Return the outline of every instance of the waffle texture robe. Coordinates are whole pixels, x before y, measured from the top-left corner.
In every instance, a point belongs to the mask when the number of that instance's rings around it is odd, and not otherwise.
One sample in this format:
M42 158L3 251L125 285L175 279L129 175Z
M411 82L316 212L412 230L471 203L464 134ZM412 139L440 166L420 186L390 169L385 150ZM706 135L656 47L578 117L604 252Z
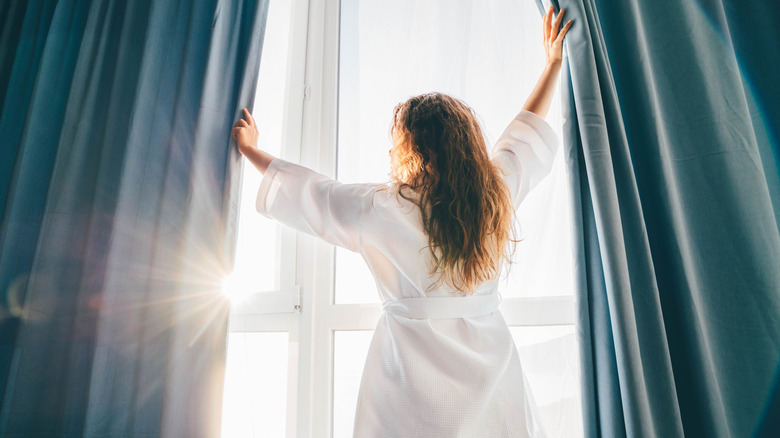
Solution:
M432 287L431 261L418 207L414 203L399 196L392 186L373 184L344 184L303 167L276 158L269 166L259 188L256 205L259 212L284 224L361 254L374 275L384 311L377 325L364 368L357 406L354 437L431 437L538 437L543 435L510 331L499 310L498 280L482 283L472 296L464 296L442 284ZM492 150L491 159L502 170L516 208L533 187L549 172L557 146L556 136L548 124L533 113L523 111L510 123Z

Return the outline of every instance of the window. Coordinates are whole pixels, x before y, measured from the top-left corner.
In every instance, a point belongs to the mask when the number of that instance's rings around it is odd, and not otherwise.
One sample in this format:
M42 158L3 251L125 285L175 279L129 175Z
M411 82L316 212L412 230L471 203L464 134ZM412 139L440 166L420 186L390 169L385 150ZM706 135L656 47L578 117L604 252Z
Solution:
M255 198L262 176L253 166L244 163L234 272L223 282L223 290L232 300L223 400L222 437L275 437L294 436L294 428L297 376L297 351L298 321L296 311L300 303L298 289L295 285L296 236L292 230L284 229L272 221L255 213ZM300 141L300 122L302 114L303 90L296 86L296 81L302 83L306 26L305 2L294 0L270 0L261 65L253 115L261 127L258 143L272 154L295 159Z
M281 157L298 162L346 182L388 181L389 126L394 105L421 92L440 91L462 98L479 114L491 146L521 107L544 65L540 31L541 19L535 1L475 0L460 2L398 0L394 2L271 0L261 74L266 63L275 66L277 78L261 77L258 103L267 103L283 120L279 123L258 115L261 132L281 127L277 143ZM259 424L259 412L237 407L261 401L235 402L226 391L224 421L237 411L251 417L233 421L251 436L338 437L351 436L358 387L372 331L381 312L373 278L358 255L269 224L265 236L275 235L274 263L274 272L262 275L277 278L271 289L254 287L248 300L232 308L227 382L235 382L248 353L234 353L244 348L267 348L269 363L286 364L286 400L263 389L256 389L287 408L274 418L285 417L284 433L277 435L247 428ZM526 374L548 434L561 437L581 436L578 364L574 320L568 188L562 153L558 153L552 174L525 200L518 214L523 240L517 247L515 262L502 285L502 310L514 336ZM254 212L254 194L259 183L246 176L244 189L250 200L242 204L242 221L258 225L265 220ZM246 335L277 335L287 343L286 351L259 346L251 347ZM561 123L558 96L547 120L560 131ZM280 101L260 96L264 86L285 92ZM238 239L270 241L270 237L248 237L241 222ZM249 256L253 270L261 256ZM274 29L287 25L274 40ZM300 312L293 311L300 302Z
M229 345L224 393L222 437L241 437L252 436L283 437L285 429L285 412L287 395L288 355L288 334L283 332L234 332L229 335Z

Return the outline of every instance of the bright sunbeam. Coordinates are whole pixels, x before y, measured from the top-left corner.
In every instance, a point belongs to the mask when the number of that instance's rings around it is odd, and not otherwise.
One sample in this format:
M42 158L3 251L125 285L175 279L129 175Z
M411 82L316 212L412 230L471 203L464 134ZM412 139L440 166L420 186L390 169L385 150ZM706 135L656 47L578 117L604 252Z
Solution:
M222 292L233 304L237 304L246 301L253 291L253 277L244 273L235 271L225 277L222 283Z

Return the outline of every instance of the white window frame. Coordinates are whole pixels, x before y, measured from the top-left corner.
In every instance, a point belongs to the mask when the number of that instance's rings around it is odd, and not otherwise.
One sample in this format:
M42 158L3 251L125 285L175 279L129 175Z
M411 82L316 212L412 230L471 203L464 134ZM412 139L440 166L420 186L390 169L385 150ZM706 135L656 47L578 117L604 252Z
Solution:
M289 332L288 385L286 437L321 438L324 430L332 437L333 422L334 332L344 330L373 330L382 312L380 304L334 304L334 276L335 248L325 242L285 227L279 227L277 252L280 290L256 294L246 303L233 308L230 319L230 332ZM339 21L340 17L339 0L291 0L292 4L282 150L281 157L311 168L331 177L335 176L337 159ZM573 325L575 321L574 298L569 296L510 298L503 299L501 310L509 326Z

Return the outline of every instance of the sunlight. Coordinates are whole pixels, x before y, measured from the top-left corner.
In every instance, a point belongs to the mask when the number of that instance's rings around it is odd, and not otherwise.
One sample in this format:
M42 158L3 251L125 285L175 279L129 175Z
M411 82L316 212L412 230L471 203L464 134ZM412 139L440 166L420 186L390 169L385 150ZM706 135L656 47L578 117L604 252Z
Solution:
M230 300L232 304L238 304L246 301L252 293L256 282L253 276L245 272L235 271L223 278L221 290L224 295Z

